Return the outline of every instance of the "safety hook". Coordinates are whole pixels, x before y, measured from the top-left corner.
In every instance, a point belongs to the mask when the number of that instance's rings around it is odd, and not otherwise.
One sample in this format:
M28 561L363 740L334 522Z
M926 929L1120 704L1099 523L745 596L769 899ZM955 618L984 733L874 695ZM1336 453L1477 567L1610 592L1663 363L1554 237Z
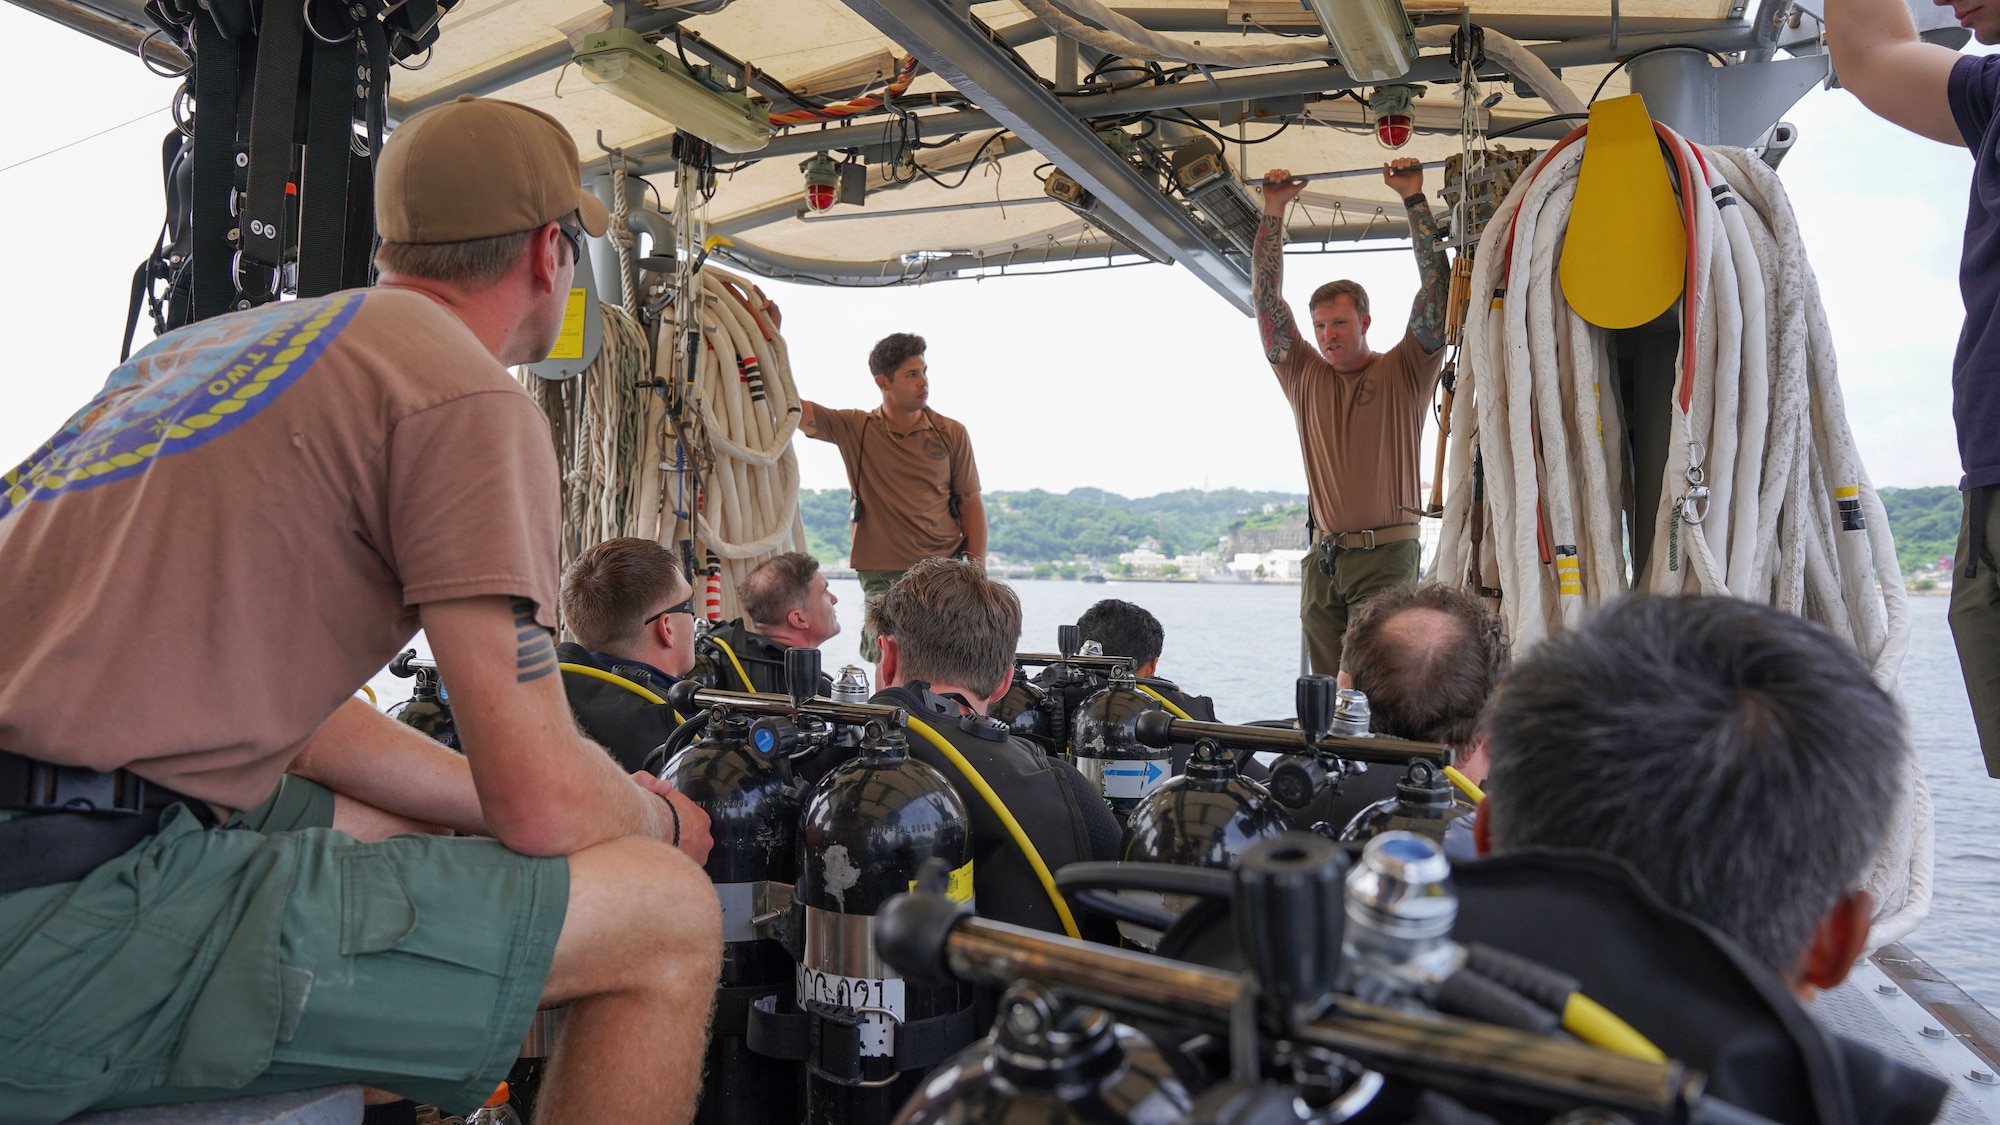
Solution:
M1682 521L1690 525L1697 525L1703 522L1708 512L1711 494L1711 490L1707 487L1697 484L1691 487L1679 502L1680 513Z

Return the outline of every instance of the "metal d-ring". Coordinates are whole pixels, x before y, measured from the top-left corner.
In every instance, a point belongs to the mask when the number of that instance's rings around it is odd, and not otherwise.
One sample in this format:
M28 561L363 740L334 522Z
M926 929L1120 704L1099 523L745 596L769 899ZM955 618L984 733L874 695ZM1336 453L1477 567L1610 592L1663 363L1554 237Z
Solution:
M181 78L187 76L193 70L193 63L191 58L187 67L177 71L164 71L155 67L145 53L146 46L154 37L163 34L158 28L148 32L138 43L136 51L143 65L151 72L157 76L165 78Z
M358 35L358 28L352 30L345 36L339 39L330 39L318 32L311 19L310 14L311 0L302 0L303 22L310 33L321 42L330 45L336 45L350 41Z
M261 294L247 293L243 287L241 273L243 253L240 249L232 253L231 266L231 279L233 288L238 295L254 300L278 296L280 280L280 270L276 267L269 267L269 282Z
M423 70L431 63L434 45L425 47L424 52L424 60L422 64L411 66L404 60L396 60L395 65L408 71L414 72Z

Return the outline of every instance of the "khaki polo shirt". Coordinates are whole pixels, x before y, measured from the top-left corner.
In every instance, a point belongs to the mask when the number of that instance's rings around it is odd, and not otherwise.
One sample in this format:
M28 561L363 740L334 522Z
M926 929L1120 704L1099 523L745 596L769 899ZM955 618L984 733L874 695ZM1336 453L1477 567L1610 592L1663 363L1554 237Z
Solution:
M1358 372L1338 373L1307 341L1296 341L1273 370L1294 413L1307 474L1314 523L1321 535L1373 529L1418 520L1421 509L1419 464L1423 430L1430 415L1429 404L1442 367L1443 349L1427 354L1409 334Z
M926 408L910 430L894 430L880 407L870 411L838 410L812 404L814 424L807 436L833 443L839 448L853 492L860 499L861 519L854 525L850 565L865 570L904 570L922 558L948 556L958 551L964 537L959 520L950 511L951 498L975 496L981 488L968 434L961 424Z

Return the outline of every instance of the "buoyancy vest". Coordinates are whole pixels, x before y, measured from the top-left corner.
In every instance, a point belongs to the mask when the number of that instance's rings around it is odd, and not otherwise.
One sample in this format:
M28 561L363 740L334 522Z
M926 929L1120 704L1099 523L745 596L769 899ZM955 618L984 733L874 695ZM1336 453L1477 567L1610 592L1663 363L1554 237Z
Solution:
M713 627L696 645L697 657L690 676L721 690L784 694L787 690L784 666L786 648L753 631L739 618ZM715 643L716 639L727 644L750 678L746 685L727 655ZM831 694L832 679L823 672L815 695Z
M925 684L880 690L869 702L904 708L930 725L977 770L1021 825L1052 873L1073 862L1116 860L1121 832L1108 807L1075 768L981 716L966 714L957 703L930 692ZM1062 934L1062 925L1043 885L996 813L950 761L922 737L909 738L910 755L935 767L951 782L968 809L973 829L975 906L979 916ZM1115 929L1073 908L1088 938L1115 941Z

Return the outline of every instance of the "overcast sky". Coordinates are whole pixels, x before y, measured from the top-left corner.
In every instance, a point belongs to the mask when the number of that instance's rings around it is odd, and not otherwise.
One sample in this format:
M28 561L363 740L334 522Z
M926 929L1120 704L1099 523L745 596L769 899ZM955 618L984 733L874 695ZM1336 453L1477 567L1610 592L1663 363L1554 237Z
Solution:
M1254 326L1182 270L1142 267L1052 277L957 281L905 289L859 291L765 284L783 307L795 378L805 396L835 407L879 402L864 368L868 345L890 331L915 331L929 339L933 407L968 424L986 489L1103 487L1136 496L1187 487L1304 490L1291 416L1259 353ZM0 3L0 41L13 45L0 76L0 102L14 107L0 142L0 212L10 216L10 256L0 284L9 351L0 419L0 467L16 464L95 391L116 362L132 270L155 240L163 217L158 158L175 81L151 77L136 59L13 6ZM1852 427L1877 485L1955 485L1960 473L1950 417L1949 365L1962 315L1955 278L1971 163L1968 153L1910 136L1873 118L1845 91L1814 92L1786 115L1801 135L1781 170L1803 227L1835 335ZM1384 348L1400 334L1417 278L1408 248L1287 259L1287 290L1299 310L1315 284L1345 275L1364 282L1375 305L1374 345ZM816 488L845 486L832 446L801 440L803 485Z

